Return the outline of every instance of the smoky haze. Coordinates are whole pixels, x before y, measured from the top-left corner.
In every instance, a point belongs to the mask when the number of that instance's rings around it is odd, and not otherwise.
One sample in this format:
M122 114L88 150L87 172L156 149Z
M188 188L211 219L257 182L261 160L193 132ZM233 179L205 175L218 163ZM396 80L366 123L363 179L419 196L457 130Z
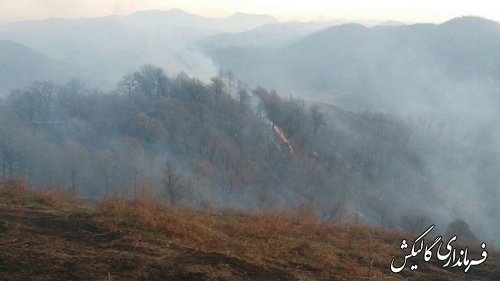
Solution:
M430 24L367 27L354 24L331 27L276 49L268 49L236 46L208 51L217 63L224 68L233 70L238 77L247 77L247 81L255 85L267 85L283 92L338 105L354 111L377 111L392 114L407 123L412 129L412 143L422 156L429 175L438 188L433 195L441 198L439 206L435 206L439 213L448 212L450 217L462 217L475 221L477 229L488 229L494 233L490 226L498 224L498 209L493 206L499 195L497 177L492 176L498 168L498 147L499 136L496 121L499 117L499 81L500 57L494 52L500 45L500 24L486 19L474 17L462 17L438 25ZM424 195L413 199L417 201L426 200Z
M471 17L457 18L441 24L408 24L393 21L346 23L342 21L278 23L273 17L238 13L223 19L203 17L177 10L140 12L132 15L72 20L58 19L0 24L0 91L2 98L0 137L2 176L6 178L30 178L34 187L50 185L70 186L90 200L120 192L131 195L144 186L154 189L173 204L183 202L200 208L231 207L253 210L268 208L294 209L304 204L314 205L318 215L331 220L343 219L385 226L408 228L408 221L435 222L444 231L447 224L457 218L466 220L481 239L498 242L500 210L497 203L500 198L499 117L500 95L500 24L483 18Z
M0 24L0 39L22 45L16 50L5 50L5 58L5 68L15 68L30 67L28 61L24 60L22 52L30 52L35 62L42 60L51 65L44 76L26 71L32 80L48 79L52 75L54 80L59 81L60 76L69 76L68 72L52 68L65 68L73 73L72 77L85 78L91 85L110 89L118 82L122 74L139 68L146 63L153 63L166 69L173 74L182 71L189 73L206 80L217 72L217 66L207 57L201 54L199 47L195 42L209 36L226 32L246 31L255 27L276 22L271 16L236 13L229 17L222 19L209 18L190 14L180 10L152 11L139 12L126 16L111 16L92 19L86 18L73 20L63 19L52 19L37 21L28 21ZM10 83L1 87L0 91L7 92L9 85L23 86L24 81L17 76L5 77ZM42 65L36 65L35 69L42 69Z

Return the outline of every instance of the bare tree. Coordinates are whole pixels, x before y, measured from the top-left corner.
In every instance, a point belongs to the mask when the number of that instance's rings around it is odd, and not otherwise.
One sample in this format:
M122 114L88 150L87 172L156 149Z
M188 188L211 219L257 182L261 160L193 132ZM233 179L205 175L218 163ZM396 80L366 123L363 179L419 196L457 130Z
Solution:
M226 86L225 85L223 81L220 77L213 77L212 79L211 77L212 84L212 88L214 92L217 96L221 96L224 92Z
M174 206L184 197L186 189L186 185L182 181L181 177L177 172L174 165L168 161L165 166L165 170L164 171L165 175L164 184L164 193L168 200L171 206Z
M118 87L121 93L122 92L130 95L137 86L137 82L135 79L133 74L131 73L129 73L125 75L120 82L119 81Z
M244 82L238 81L237 90L239 106L240 106L240 109L242 109L244 105L248 103L250 100L250 95L249 95L247 90L248 86L243 83Z
M313 136L316 137L317 132L319 128L323 123L324 122L324 118L323 113L319 111L319 107L315 105L310 107L310 112L312 121L313 129Z

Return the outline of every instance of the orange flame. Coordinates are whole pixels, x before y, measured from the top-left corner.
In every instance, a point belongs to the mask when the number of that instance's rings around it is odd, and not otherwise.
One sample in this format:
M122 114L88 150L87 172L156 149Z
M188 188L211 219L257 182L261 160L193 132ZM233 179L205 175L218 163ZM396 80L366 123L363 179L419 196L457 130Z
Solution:
M273 125L274 130L275 130L281 139L288 147L291 153L293 153L293 147L288 139L281 128L276 125Z

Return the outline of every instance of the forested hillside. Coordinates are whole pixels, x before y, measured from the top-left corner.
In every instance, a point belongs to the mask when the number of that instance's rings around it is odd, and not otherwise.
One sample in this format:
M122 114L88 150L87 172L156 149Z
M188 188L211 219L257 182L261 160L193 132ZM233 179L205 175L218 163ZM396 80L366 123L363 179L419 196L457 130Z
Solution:
M498 171L500 167L498 144L500 140L498 121L500 117L499 111L500 57L496 51L500 48L500 26L497 22L478 17L460 17L438 24L422 24L368 27L356 24L348 24L330 27L285 45L274 48L252 47L231 47L211 50L210 54L219 67L232 71L235 77L242 78L251 85L265 85L281 92L300 96L306 99L314 99L356 112L382 112L396 117L409 127L411 151L415 152L427 173L425 182L436 187L432 195L439 203L430 208L438 214L454 217L465 217L476 224L474 228L490 233L490 239L496 239L498 230L500 209L496 203L500 197ZM428 189L425 184L418 188L425 195L412 198L413 202L426 201ZM398 188L403 193L412 188L401 183Z
M34 186L54 185L72 188L89 200L118 193L132 196L145 188L151 188L173 205L184 203L197 207L229 207L253 210L264 208L294 209L300 206L308 206L319 215L331 220L342 218L398 227L402 215L412 212L425 214L424 209L433 202L433 185L422 161L411 144L411 132L407 126L393 117L373 113L357 114L322 104L310 104L300 99L280 97L276 92L262 88L250 89L240 82L234 82L229 74L220 74L209 85L181 73L175 77L167 77L162 69L147 65L139 71L126 75L113 92L106 93L89 89L77 79L63 85L37 81L24 89L16 90L2 100L0 158L3 178L29 178ZM411 199L424 191L429 192L424 205L412 204Z

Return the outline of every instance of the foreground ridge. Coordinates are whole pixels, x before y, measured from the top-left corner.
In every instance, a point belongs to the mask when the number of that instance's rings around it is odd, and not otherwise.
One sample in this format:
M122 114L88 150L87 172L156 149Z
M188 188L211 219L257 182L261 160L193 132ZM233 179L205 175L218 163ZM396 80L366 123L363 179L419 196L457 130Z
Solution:
M0 184L0 280L433 280L438 277L442 280L495 280L499 274L499 255L491 250L489 261L468 274L455 270L444 270L434 263L424 264L415 272L408 270L398 275L390 273L389 266L391 257L400 255L398 247L402 237L411 237L407 233L361 225L340 223L332 224L319 220L304 209L292 213L281 211L271 211L254 214L231 210L214 211L200 211L185 207L172 208L152 197L137 198L128 200L117 196L107 198L91 206L83 206L70 192L57 190L27 190L21 183Z

